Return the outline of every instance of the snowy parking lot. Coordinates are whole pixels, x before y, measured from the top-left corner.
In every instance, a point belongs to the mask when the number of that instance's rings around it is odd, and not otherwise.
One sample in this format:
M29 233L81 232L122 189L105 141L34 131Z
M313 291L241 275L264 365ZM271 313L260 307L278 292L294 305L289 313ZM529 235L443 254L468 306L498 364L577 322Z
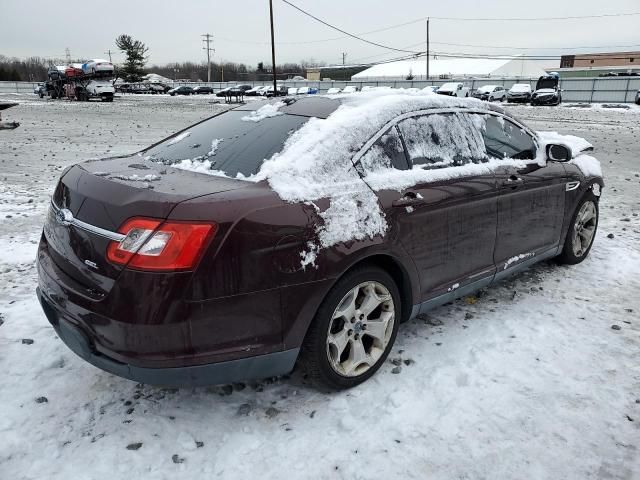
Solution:
M138 384L100 371L74 355L56 336L36 300L35 252L52 190L64 166L87 159L135 151L225 108L212 97L124 96L108 104L40 100L33 95L0 96L21 103L2 116L22 123L17 130L0 132L0 374L0 479L107 479L222 478L467 479L640 479L640 137L640 108L505 106L532 128L580 136L592 143L605 175L597 237L589 258L575 267L546 262L472 296L453 302L402 325L388 363L368 382L347 392L325 394L311 387L300 374L262 382L196 389L167 389Z

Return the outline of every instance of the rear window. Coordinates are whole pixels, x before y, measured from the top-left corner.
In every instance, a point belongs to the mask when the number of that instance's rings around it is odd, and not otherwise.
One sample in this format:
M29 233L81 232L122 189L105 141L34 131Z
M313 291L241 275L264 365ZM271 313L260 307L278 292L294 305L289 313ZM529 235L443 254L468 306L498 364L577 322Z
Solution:
M150 160L167 165L179 164L186 160L211 170L220 171L231 177L235 177L239 174L247 176L257 173L264 160L281 151L287 138L307 121L309 117L283 114L256 121L243 121L242 117L246 117L252 112L232 110L207 120L184 131L143 152L144 156Z

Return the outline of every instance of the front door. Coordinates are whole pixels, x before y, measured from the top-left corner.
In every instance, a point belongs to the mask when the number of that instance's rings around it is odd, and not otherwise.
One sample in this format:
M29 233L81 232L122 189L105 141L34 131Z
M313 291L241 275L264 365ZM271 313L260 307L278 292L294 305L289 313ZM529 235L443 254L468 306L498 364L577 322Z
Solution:
M484 134L487 154L499 163L503 159L504 165L498 166L495 170L499 193L498 197L497 234L494 260L499 272L503 272L519 264L553 251L559 244L564 215L564 206L566 178L564 165L553 162L532 162L537 156L536 146L532 137L518 125L503 117L487 116ZM513 159L524 160L518 165Z
M465 113L436 113L400 120L398 127L405 145L410 172L404 172L404 176L415 180L411 186L391 189L387 188L377 191L392 233L412 258L420 275L421 302L449 293L455 296L457 290L492 277L495 270L493 260L496 230L497 206L495 176L488 167L479 163L485 154L480 131L473 123L472 115ZM389 178L389 183L394 184L393 178Z

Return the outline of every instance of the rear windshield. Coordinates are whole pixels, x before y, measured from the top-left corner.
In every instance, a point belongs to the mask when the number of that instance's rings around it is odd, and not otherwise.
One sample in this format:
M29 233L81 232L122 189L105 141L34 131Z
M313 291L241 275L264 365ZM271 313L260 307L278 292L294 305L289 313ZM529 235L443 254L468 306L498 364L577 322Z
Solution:
M233 110L209 119L182 132L143 152L146 158L166 165L183 164L186 159L188 164L197 165L212 170L224 172L227 176L235 177L239 174L247 176L257 173L264 160L281 151L287 138L307 121L308 117L284 114L253 121L241 120L252 112ZM202 172L202 167L196 169Z

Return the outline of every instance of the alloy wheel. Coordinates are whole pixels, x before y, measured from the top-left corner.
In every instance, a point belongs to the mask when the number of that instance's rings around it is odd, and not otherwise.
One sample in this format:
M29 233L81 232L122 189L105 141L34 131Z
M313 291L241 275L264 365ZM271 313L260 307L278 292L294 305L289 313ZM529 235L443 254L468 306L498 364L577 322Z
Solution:
M593 240L597 224L597 210L595 204L591 201L586 201L581 207L576 217L573 232L572 246L573 252L576 257L582 257L589 248Z
M356 377L363 374L373 367L384 353L393 334L395 318L395 310L392 296L387 288L379 282L370 281L361 283L350 290L342 299L335 310L330 321L326 339L326 351L329 362L333 370L340 375L348 377Z

